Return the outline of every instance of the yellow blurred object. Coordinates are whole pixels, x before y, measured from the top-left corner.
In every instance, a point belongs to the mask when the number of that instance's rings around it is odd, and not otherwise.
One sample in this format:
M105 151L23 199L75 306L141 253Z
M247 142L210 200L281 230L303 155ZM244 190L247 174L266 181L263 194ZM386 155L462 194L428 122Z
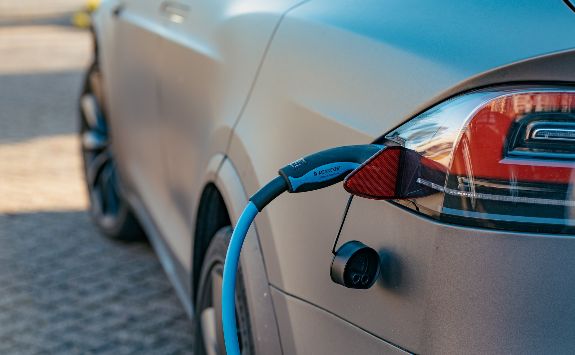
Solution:
M91 24L91 13L95 11L99 6L102 0L86 0L85 10L79 11L73 14L71 21L73 25L79 28L89 28Z
M88 12L92 12L96 10L100 4L101 1L99 0L87 0L87 4L86 7L88 11Z
M81 28L89 28L91 24L91 17L89 13L81 11L82 12L76 12L72 17L71 21L74 26Z

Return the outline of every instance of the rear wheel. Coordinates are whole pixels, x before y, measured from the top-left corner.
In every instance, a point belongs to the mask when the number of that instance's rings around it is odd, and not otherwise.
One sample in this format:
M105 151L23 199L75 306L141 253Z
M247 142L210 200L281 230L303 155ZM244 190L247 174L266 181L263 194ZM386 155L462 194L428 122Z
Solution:
M109 131L103 107L103 98L101 86L101 74L97 64L93 64L88 70L80 100L80 135L86 184L89 195L91 215L96 225L110 238L121 240L132 240L141 239L144 234L128 205L121 195L118 174L110 143Z
M211 241L205 256L198 286L199 287L196 302L197 316L195 326L195 355L205 355L225 354L225 350L221 320L221 298L223 267L226 253L232 232L231 227L224 227L217 232ZM236 313L238 328L238 337L242 354L254 354L254 346L251 330L245 290L240 270L236 286Z

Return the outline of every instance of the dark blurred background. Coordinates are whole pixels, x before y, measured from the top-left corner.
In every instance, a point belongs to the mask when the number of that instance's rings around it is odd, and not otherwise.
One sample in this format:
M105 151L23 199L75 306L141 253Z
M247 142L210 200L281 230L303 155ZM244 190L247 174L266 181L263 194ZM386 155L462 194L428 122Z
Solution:
M88 10L96 6L96 1L76 0L0 0L0 354L34 354L105 353L116 354L149 353L158 354L189 353L191 346L191 325L149 245L144 242L127 244L110 241L101 236L89 220L77 135L77 101L84 71L91 59L91 39L86 29L89 19Z

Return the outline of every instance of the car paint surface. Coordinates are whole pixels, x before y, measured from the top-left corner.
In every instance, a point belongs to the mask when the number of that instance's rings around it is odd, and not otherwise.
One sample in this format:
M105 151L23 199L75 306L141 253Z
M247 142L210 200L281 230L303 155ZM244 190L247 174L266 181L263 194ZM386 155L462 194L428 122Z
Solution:
M575 31L575 15L560 1L433 1L243 1L184 0L170 3L185 11L181 22L173 21L161 1L114 1L104 2L96 20L121 171L128 189L143 202L183 275L191 274L195 217L202 187L219 173L205 177L211 161L219 153L242 187L220 178L218 186L226 196L226 204L241 206L245 199L277 174L277 168L308 153L338 145L368 143L423 110L455 94L482 86L514 82L573 81L575 37L566 35ZM281 196L256 219L256 227L266 272L264 277L272 286L275 305L284 304L283 311L276 311L282 346L286 353L309 351L307 334L296 329L307 318L299 315L297 301L332 315L312 317L319 327L329 324L341 337L350 335L349 326L371 335L362 337L367 352L388 352L390 346L418 353L491 352L520 352L538 349L567 350L575 341L567 332L572 326L573 313L566 288L574 274L551 272L571 263L568 256L574 242L567 237L514 234L442 225L417 216L389 203L355 199L343 228L342 241L358 239L382 252L389 268L379 284L367 291L348 290L330 281L331 250L348 196L340 185L303 195ZM179 276L179 281L190 294L190 277ZM111 13L120 3L124 6L117 17ZM562 326L555 333L551 321Z

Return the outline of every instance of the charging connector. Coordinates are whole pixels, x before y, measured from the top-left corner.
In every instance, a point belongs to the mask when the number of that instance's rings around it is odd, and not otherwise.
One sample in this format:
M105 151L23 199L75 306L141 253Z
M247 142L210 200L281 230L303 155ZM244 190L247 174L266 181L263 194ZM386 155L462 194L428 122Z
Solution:
M222 317L225 346L228 355L239 355L240 351L237 332L235 309L235 289L237 272L242 245L249 229L254 219L268 204L285 191L292 193L306 192L321 189L342 181L348 174L359 167L370 158L386 147L370 144L338 147L322 151L297 160L287 165L279 170L279 175L254 194L241 215L234 229L227 252L223 272Z

